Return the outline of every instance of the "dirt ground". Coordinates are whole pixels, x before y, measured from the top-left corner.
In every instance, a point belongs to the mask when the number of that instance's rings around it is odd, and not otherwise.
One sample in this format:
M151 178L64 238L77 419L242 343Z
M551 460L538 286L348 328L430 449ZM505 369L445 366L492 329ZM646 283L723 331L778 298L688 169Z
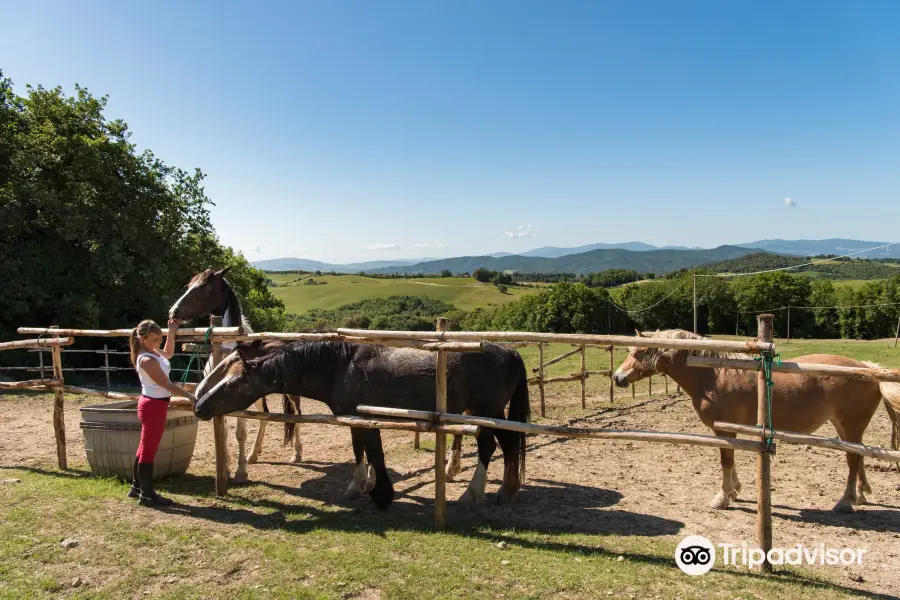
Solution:
M740 499L727 511L714 511L707 506L721 483L717 450L687 446L529 437L526 486L513 504L499 507L493 501L502 476L502 459L490 465L487 502L474 512L488 523L503 527L640 536L670 536L675 543L687 535L703 535L715 543L755 544L755 454L738 452L736 462L743 488ZM845 455L833 451L781 443L773 460L773 526L775 547L817 546L866 548L863 566L818 566L822 575L846 587L900 597L900 474L887 464L869 459L867 467L873 491L869 504L846 516L829 512L843 491L846 474ZM280 492L327 504L345 504L341 497L352 474L349 430L341 427L301 426L304 445L303 464L289 465L291 450L281 446L281 425L269 424L260 463L249 467L250 480L263 481ZM706 433L685 396L638 399L633 406L610 406L605 397L590 398L584 412L574 387L558 386L548 394L549 423L680 432ZM45 395L0 395L0 466L45 466L55 464L50 398ZM399 502L414 510L431 511L433 503L433 457L429 435L422 434L424 450L413 451L411 433L387 431L383 434L387 460ZM69 466L86 469L78 407L97 400L68 396L66 406ZM448 485L449 518L464 508L454 506L475 470L475 445L473 439L465 439L462 475ZM190 471L208 473L215 469L211 425L202 423ZM887 415L880 409L866 434L866 443L887 446L890 438ZM233 472L236 450L233 418L228 420ZM320 403L304 401L304 413L328 412ZM256 423L251 423L248 450L256 434ZM836 435L829 426L818 433Z

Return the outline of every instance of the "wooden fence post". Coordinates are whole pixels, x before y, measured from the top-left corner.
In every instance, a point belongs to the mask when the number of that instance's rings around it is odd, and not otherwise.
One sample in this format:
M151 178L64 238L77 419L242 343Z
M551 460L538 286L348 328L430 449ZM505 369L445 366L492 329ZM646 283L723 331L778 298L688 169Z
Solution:
M583 344L580 348L581 372L581 392L582 408L585 409L586 407L586 354L585 346Z
M648 397L652 397L652 375L648 377Z
M217 495L226 495L228 487L228 459L226 429L224 417L213 417L213 428L216 460L215 485ZM209 359L214 367L222 360L222 346L221 342L216 341L211 344ZM217 327L222 326L222 317L210 315L210 326Z
M636 397L635 386L632 382L631 386L632 398L634 398Z
M108 345L104 343L104 360L105 372L106 386L107 392L111 391L110 378L109 362Z
M772 510L770 473L771 469L771 453L765 450L758 455L757 472L757 535L760 548L767 555L772 546ZM767 381L764 373L761 369L758 374L758 425L765 428L769 422L769 416L767 398ZM767 342L773 342L773 325L774 315L768 314L758 315L758 341ZM772 564L766 558L760 566L761 571L767 573L772 571ZM765 446L767 442L764 435L761 442Z
M894 347L896 348L898 345L898 340L900 340L900 315L898 315L898 320L896 332L895 336L895 340Z
M435 441L435 528L440 529L444 528L445 516L446 472L445 466L446 450L446 434L442 431L437 431ZM447 412L447 353L443 351L438 351L435 356L436 366L436 412L441 413ZM446 332L449 327L449 319L442 317L438 317L436 325L437 332Z
M43 356L44 350L42 347L37 350L39 358L40 377L41 381L45 379L45 369ZM51 351L51 357L52 355L52 349Z
M665 395L668 396L669 392L668 382L668 378L667 375L663 374L665 390Z
M63 375L61 357L61 348L58 344L51 347L51 353L53 364L53 378L58 380L59 387L54 388L54 396L53 421L57 452L58 465L61 470L67 470L66 444L66 440L64 416L64 406Z
M614 401L614 395L615 393L613 377L614 367L614 346L608 346L609 356L609 401L611 405Z
M543 350L544 346L543 342L538 344L539 358L539 370L538 379L540 403L540 413L542 418L546 416L545 411L545 401L544 378L544 357Z

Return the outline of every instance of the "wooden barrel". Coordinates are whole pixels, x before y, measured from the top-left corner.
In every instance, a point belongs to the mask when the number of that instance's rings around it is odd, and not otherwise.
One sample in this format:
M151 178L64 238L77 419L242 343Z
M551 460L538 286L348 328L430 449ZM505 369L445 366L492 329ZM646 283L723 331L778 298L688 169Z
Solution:
M137 415L137 402L130 400L82 407L80 427L83 431L85 451L92 472L97 475L115 476L130 480L132 476L133 461L140 441L141 425ZM154 461L154 479L185 473L191 461L197 436L197 419L190 410L170 409L162 439Z

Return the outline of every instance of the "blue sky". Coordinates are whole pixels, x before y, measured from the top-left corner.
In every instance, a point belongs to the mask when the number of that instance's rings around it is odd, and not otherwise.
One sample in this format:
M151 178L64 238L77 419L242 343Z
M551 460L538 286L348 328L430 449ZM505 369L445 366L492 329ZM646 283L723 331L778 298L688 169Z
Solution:
M344 261L525 251L531 247L639 240L658 245L708 246L766 238L850 238L896 241L900 235L900 2L473 2L188 2L184 3L0 2L0 67L22 90L25 83L72 88L76 82L109 97L108 116L127 120L138 145L183 168L201 167L208 175L206 191L216 203L212 218L222 240L255 259L289 256Z

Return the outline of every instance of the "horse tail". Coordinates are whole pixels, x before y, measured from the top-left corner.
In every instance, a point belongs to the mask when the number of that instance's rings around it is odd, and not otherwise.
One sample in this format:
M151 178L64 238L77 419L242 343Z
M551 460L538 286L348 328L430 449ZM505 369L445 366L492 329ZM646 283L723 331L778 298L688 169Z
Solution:
M526 368L523 360L520 355L516 352L517 378L517 385L510 399L508 414L508 420L517 421L525 423L530 422L531 416L531 411ZM522 484L525 479L525 463L527 442L525 432L514 432L518 436L517 445L517 456L519 467L519 479Z
M879 382L880 391L884 405L892 424L891 445L892 450L900 450L900 383L894 382ZM870 368L878 369L883 368L879 364L868 361L863 361L864 365ZM900 463L895 463L898 467L900 470Z
M891 449L895 450L900 449L900 383L892 382L880 382L880 389L884 405L892 423Z
M283 444L288 445L292 444L295 436L295 423L287 421L284 422L284 433ZM292 415L296 414L292 400L287 394L283 394L283 413Z

